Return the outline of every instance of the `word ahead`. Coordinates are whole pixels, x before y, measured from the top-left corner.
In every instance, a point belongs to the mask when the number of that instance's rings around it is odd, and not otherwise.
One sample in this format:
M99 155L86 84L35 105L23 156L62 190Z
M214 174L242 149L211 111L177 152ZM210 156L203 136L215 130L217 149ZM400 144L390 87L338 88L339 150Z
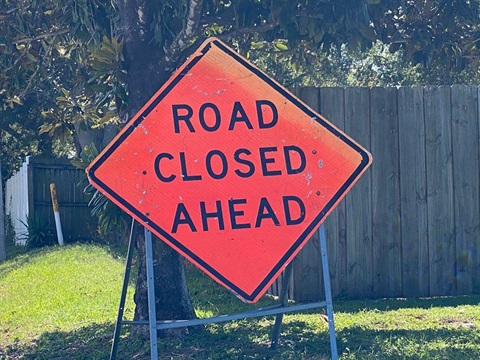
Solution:
M91 183L124 210L217 281L246 301L257 301L372 161L370 155L356 143L251 64L216 39L210 39L178 70L95 160L87 170Z
M295 196L283 196L282 199L284 218L283 224L288 226L300 224L305 218L305 206L301 199ZM247 205L247 199L232 199L227 200L227 208L229 220L229 229L233 230L238 229L247 229L253 226L247 222L241 222L241 218L251 218L250 214L246 214L240 206ZM222 202L216 199L213 211L208 211L207 206L205 201L200 201L200 216L203 231L209 231L208 222L209 218L215 220L218 230L225 230L224 213L222 209ZM267 198L264 197L259 200L258 206L254 209L255 228L260 228L264 221L270 221L277 226L281 226L277 213L269 202ZM188 225L193 233L198 231L193 220L183 203L179 203L175 215L171 232L176 233L179 225L184 224ZM292 218L291 206L297 206L299 215L295 218ZM249 210L252 206L249 203Z

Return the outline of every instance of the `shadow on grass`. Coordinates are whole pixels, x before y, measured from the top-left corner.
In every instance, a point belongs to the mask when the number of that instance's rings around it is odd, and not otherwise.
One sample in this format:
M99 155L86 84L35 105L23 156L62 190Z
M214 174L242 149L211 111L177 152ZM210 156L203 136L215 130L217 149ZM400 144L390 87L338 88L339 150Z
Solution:
M284 324L278 348L274 351L269 348L271 332L273 328L273 317L208 325L204 331L194 331L184 339L158 339L159 359L296 359L330 359L330 343L326 324L313 326L307 322L294 320ZM449 328L433 330L376 330L352 326L336 333L340 359L476 359L480 358L480 331L461 328ZM109 359L114 325L110 324L95 324L69 332L58 331L45 333L30 342L14 344L0 350L0 359L47 359L52 360ZM130 359L142 360L150 359L149 343L130 335L130 327L125 326L122 332L117 359L123 360Z
M413 359L440 359L459 360L480 359L480 331L463 328L449 328L418 330L383 330L367 329L360 327L354 326L336 332L338 351L341 359L383 359L388 360ZM293 321L284 326L279 348L281 352L291 341L294 345L288 350L293 351L305 359L319 359L330 356L330 348L329 335L325 325L321 332L315 328L302 321ZM316 353L321 357L315 357Z
M336 332L338 351L341 359L384 359L388 360L401 359L456 359L461 360L480 359L480 331L462 328L446 328L431 330L383 330L367 329L355 326ZM330 346L329 335L325 325L322 329L310 326L304 321L294 321L284 325L277 356L281 359L287 358L316 359L330 358Z
M17 342L0 350L0 358L11 359L90 359L102 359L106 358L106 352L102 354L103 348L108 349L108 343L112 326L108 326L104 324L95 324L69 332L56 331L44 333L29 342Z
M263 359L272 358L273 353L268 347L268 341L259 342L259 339L268 338L269 328L256 327L256 322L244 322L240 321L229 325L212 325L201 331L192 331L190 335L183 339L159 338L158 345L159 359ZM94 324L71 332L56 331L44 333L37 338L27 342L18 342L0 349L0 359L5 360L29 359L70 360L92 360L109 359L113 333L113 324ZM141 360L150 359L150 343L130 334L130 326L124 326L119 344L117 359L122 360L132 359Z

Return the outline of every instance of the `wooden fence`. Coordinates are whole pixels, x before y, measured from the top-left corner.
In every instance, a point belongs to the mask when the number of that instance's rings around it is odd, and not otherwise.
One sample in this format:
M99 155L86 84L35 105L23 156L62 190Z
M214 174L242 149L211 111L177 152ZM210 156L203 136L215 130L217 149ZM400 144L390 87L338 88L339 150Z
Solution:
M305 88L298 91L299 97L369 150L373 156L373 164L326 221L329 263L333 295L353 298L412 297L480 293L480 170L479 88L470 86L401 88ZM27 194L29 212L45 213L53 227L49 182L56 182L63 228L68 240L87 237L86 232L94 228L81 187L77 186L83 173L66 163L37 162L32 158L29 164L31 171L20 183L28 183L28 189L16 190L19 200ZM301 301L324 298L318 239L309 242L293 262L291 298ZM6 209L13 200L7 184ZM279 293L280 283L279 279L270 291Z
M301 88L296 95L370 151L373 156L373 164L326 221L329 263L333 295L353 298L414 297L480 293L480 245L479 118L479 88L470 86L416 88ZM291 297L297 300L310 300L324 298L318 239L309 242L293 262ZM278 293L280 280L270 290Z
M25 225L27 216L37 216L44 219L55 234L55 225L50 192L50 183L55 183L59 204L59 210L65 242L90 239L96 229L96 220L91 215L88 206L88 200L83 192L84 184L79 184L85 176L83 171L73 167L67 159L48 159L31 157L25 162L19 172L7 181L5 202L6 212L10 216L15 230L17 243L24 243L27 230Z

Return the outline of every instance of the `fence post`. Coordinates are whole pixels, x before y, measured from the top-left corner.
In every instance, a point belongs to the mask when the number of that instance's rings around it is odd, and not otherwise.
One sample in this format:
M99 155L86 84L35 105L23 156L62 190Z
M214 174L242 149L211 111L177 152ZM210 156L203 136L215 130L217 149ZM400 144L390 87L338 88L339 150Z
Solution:
M58 204L56 190L55 185L56 184L52 183L50 185L50 189L54 214L55 222L56 229L58 242L60 246L63 246L64 244L63 234L62 230L60 217Z

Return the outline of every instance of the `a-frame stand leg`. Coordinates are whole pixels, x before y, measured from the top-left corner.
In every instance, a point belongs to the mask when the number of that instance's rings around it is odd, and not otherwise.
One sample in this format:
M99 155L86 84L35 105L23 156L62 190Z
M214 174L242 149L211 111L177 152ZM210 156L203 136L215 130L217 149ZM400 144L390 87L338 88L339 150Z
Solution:
M288 297L288 293L292 271L292 265L291 263L286 267L285 271L281 289L280 300L281 307L285 307L287 305ZM276 315L272 336L270 348L274 351L278 343L280 333L284 314L282 313Z
M135 220L133 218L132 221L131 228L128 247L124 277L121 296L117 316L116 327L115 325L114 336L110 356L110 360L115 360L117 355L119 338L120 338L121 329L123 322L124 309L126 297L130 275L131 266L131 262L134 248L135 240L133 235L134 233Z
M334 324L334 317L332 296L328 263L326 240L326 233L325 226L322 224L319 230L319 238L324 284L328 322L331 352L331 360L338 360L338 354L335 331ZM292 264L289 264L286 269L283 280L280 298L281 307L285 307L287 305L288 293L288 289L290 285L290 281L292 270ZM275 349L278 343L280 333L284 314L281 313L276 316L271 343L271 349Z
M151 360L158 360L157 335L156 307L155 302L155 292L154 281L153 260L152 236L150 231L145 228L145 237L146 259L147 280L148 292L149 325L150 334L150 338Z
M331 360L338 360L338 355L334 323L334 318L332 297L330 279L328 261L327 252L326 237L326 233L325 226L326 225L322 224L319 230L320 246L324 284L327 311L329 332L330 339L331 353Z
M155 307L155 293L154 284L153 261L152 238L150 230L145 229L145 241L146 259L147 281L149 320L150 344L151 352L151 359L158 360L157 339L156 310ZM126 322L123 319L124 309L130 274L134 245L134 229L135 221L132 219L132 223L128 247L126 265L122 290L115 329L114 332L114 336L110 356L110 360L115 360L118 350L118 344L120 336L122 324Z

